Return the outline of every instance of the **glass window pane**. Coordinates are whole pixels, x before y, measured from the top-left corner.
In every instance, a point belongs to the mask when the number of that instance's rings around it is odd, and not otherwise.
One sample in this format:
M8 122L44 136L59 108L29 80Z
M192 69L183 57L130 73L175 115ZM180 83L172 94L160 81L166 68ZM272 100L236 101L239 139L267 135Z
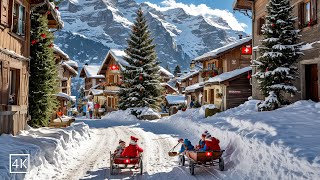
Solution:
M306 23L308 23L310 20L310 12L311 14L310 6L310 2L307 2L306 5L306 14L305 15L306 19Z

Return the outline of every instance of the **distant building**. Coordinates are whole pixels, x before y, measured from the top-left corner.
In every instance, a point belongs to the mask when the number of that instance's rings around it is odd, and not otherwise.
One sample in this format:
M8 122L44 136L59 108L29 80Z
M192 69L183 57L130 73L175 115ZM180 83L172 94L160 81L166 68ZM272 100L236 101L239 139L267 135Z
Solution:
M85 96L88 96L89 94L90 88L91 88L97 85L105 80L105 76L103 75L99 75L97 74L99 70L100 66L98 65L87 65L87 64L83 66L80 72L80 77L83 78L84 78L84 88Z
M214 104L222 110L225 110L239 105L245 102L251 95L251 84L250 86L251 72L250 64L252 50L251 43L251 37L245 37L221 47L206 53L194 59L195 62L201 62L203 65L201 76L204 80L201 82L193 85L186 88L186 92L190 94L194 100L198 99L202 96L202 104Z

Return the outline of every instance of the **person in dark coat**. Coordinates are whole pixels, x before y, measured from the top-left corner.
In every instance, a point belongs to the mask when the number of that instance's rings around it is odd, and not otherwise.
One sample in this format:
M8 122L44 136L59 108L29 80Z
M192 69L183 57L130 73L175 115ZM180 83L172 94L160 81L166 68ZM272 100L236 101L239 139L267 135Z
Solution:
M194 100L192 99L190 103L190 108L193 108L194 106Z
M138 146L137 143L137 142L139 139L133 136L129 137L131 138L129 146L124 149L122 153L122 156L129 157L138 157L143 151L143 149Z

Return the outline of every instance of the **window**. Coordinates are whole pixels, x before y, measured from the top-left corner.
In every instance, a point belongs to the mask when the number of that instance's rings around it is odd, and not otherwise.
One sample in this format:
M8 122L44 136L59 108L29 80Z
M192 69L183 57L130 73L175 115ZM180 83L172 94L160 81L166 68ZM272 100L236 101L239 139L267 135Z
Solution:
M307 2L306 4L305 2L305 8L304 6L305 10L305 24L309 23L311 19L311 2Z
M13 32L18 35L23 36L25 33L25 7L24 7L20 4L17 2L14 3L14 4L12 16L13 21L12 26L12 32Z
M114 76L115 75L109 75L109 83L115 83Z
M262 28L265 23L265 19L266 18L262 17L258 19L258 24L256 25L258 25L257 29L257 33L258 35L262 35L263 33L262 32Z
M18 101L20 85L20 70L14 69L10 69L9 80L9 105L18 105Z
M298 7L298 15L299 19L298 24L299 22L299 28L307 27L308 26L312 26L317 23L317 0L305 0L305 1L300 3Z

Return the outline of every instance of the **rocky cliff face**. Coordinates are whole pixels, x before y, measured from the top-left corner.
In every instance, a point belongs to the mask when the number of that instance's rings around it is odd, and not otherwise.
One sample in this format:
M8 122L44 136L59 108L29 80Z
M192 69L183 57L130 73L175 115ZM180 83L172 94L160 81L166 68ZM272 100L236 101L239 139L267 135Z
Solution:
M191 59L196 57L208 51L212 50L232 41L237 37L237 33L245 34L242 32L233 31L224 20L218 17L213 16L207 17L190 15L181 8L175 8L164 11L157 10L146 3L139 4L132 0L65 0L60 5L60 10L66 27L63 30L56 33L56 43L63 50L70 55L70 57L78 61L80 65L86 62L100 64L110 48L125 49L127 37L135 17L135 13L140 6L145 12L154 41L157 45L156 49L160 60L163 66L169 65L172 70L176 64L180 64L183 68L187 68Z

